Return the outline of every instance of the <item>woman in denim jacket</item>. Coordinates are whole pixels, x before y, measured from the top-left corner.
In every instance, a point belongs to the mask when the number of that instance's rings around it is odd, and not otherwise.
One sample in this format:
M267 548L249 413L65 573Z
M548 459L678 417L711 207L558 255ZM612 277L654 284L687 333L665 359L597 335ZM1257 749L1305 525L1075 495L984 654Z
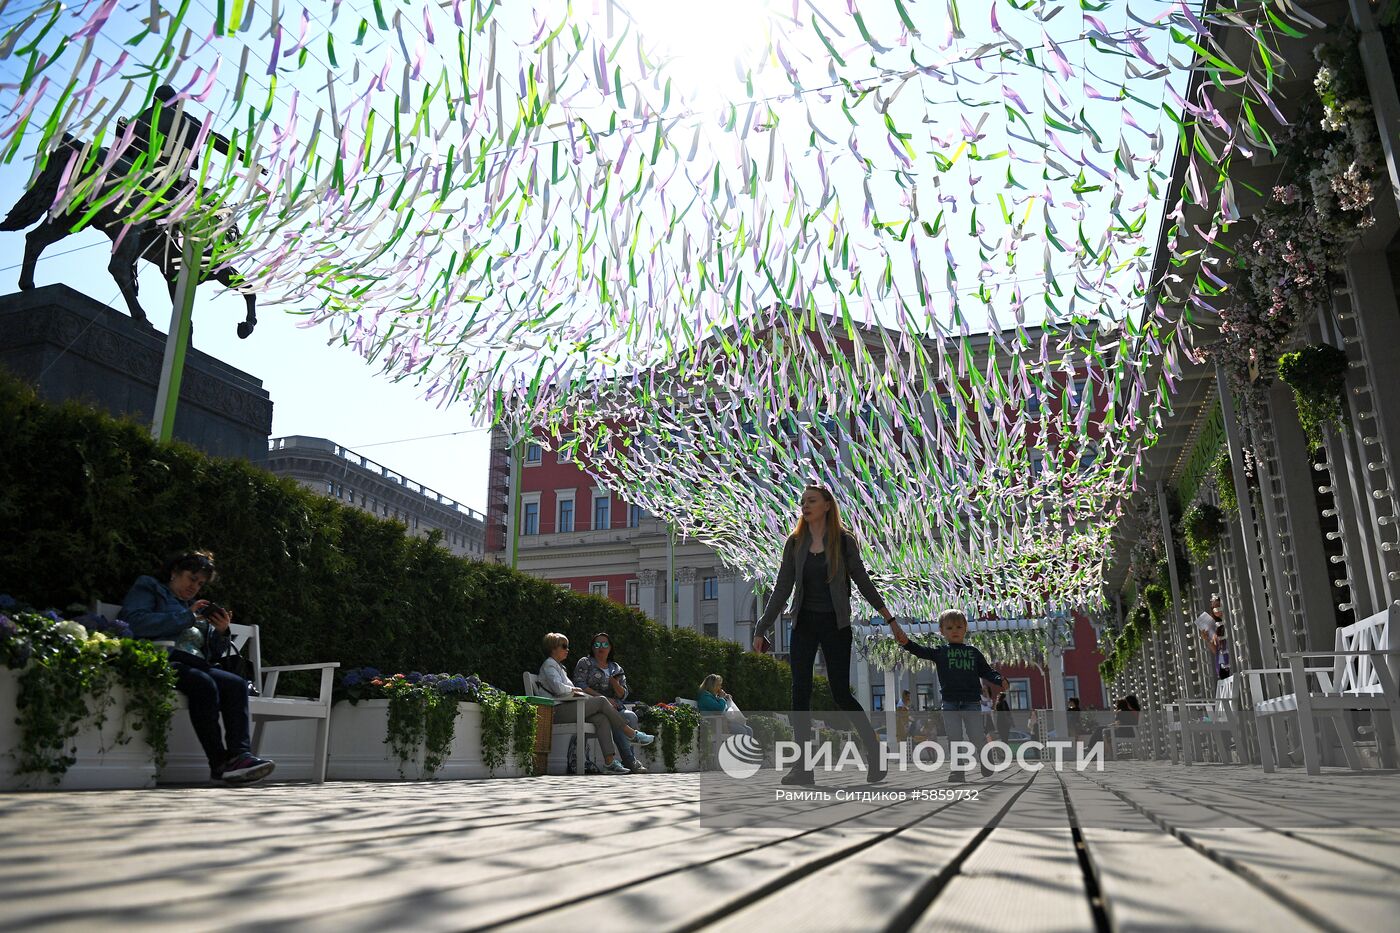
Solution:
M248 683L241 677L209 664L227 651L232 612L196 596L216 576L212 553L203 550L183 552L169 559L156 576L140 576L127 594L118 617L127 622L135 636L169 644L172 665L177 673L177 689L187 697L191 723L208 760L213 780L248 785L271 774L276 764L251 755Z

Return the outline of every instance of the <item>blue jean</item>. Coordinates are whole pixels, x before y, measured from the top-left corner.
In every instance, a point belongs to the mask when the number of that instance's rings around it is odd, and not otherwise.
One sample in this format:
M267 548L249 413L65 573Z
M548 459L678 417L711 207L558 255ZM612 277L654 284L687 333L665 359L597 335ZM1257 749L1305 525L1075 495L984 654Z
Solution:
M985 742L985 734L981 704L980 700L944 700L942 704L946 729L950 742L967 740L973 744L976 755L980 756L981 750Z
M615 726L612 731L616 748L623 764L630 767L637 761L634 748L624 729ZM619 712L623 720L633 729L638 728L638 716L629 709L621 708Z
M177 689L187 697L191 723L212 768L222 767L231 757L251 752L248 683L241 677L218 668L202 670L176 662ZM219 726L221 717L223 725L222 734Z

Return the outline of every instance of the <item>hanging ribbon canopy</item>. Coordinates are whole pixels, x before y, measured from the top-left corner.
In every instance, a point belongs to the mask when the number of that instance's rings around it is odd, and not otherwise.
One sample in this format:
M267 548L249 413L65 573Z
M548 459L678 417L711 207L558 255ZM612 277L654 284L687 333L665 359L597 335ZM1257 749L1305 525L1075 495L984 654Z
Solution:
M1097 605L1110 527L1160 426L1192 326L1160 311L1151 272L1162 227L1170 260L1185 261L1185 206L1225 224L1235 219L1231 160L1274 148L1260 120L1273 113L1274 42L1313 25L1285 0L1214 5L1206 15L1181 0L959 3L954 0L585 0L340 1L306 6L251 0L28 2L0 7L0 158L64 161L54 207L89 223L94 199L123 199L134 220L217 229L210 250L260 293L443 404L460 401L521 437L542 427L602 481L714 547L752 580L770 579L801 488L814 478L833 490L866 548L866 561L900 611L927 616L952 603L975 615ZM195 183L154 160L133 128L163 82L178 93L163 105L194 121ZM1248 61L1227 55L1222 36L1247 38ZM234 156L219 158L213 134L224 135Z

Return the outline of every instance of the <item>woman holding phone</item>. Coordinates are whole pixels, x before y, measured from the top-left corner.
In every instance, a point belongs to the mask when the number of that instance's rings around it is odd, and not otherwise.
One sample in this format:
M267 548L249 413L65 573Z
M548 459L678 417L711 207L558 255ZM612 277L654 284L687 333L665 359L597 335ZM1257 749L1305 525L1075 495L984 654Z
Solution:
M216 577L212 552L192 549L172 556L156 574L139 576L124 600L118 617L128 623L135 637L166 643L171 654L171 663L177 674L177 689L187 697L191 723L209 762L212 780L233 784L249 784L269 776L276 764L251 754L248 681L210 664L227 650L232 612L197 596Z
M831 691L839 708L849 714L866 752L868 782L884 780L885 773L876 736L863 708L850 691L849 680L852 642L851 605L852 583L887 622L894 618L873 585L862 562L859 544L842 526L839 507L828 489L809 485L801 496L799 521L785 543L776 586L755 628L754 650L762 652L777 617L792 594L792 612L797 616L791 636L790 656L794 739L805 747L810 738L810 707L813 667L819 647L825 659ZM814 775L801 760L783 780L785 784L814 784Z

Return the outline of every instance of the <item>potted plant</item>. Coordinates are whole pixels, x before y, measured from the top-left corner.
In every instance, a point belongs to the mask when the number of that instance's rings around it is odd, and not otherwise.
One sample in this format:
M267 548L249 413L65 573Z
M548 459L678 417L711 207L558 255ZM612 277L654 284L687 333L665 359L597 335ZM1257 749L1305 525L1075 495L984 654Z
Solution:
M0 610L0 710L16 712L0 716L0 788L108 789L154 787L157 768L164 759L174 702L174 673L163 650L147 641L132 639L126 625L94 616L81 621L63 620L57 613L21 611L10 598L0 597L7 612Z
M344 672L337 688L338 699L332 716L327 776L329 780L446 780L520 776L533 771L536 714L532 705L481 682L475 675L406 673L386 675L371 667Z

